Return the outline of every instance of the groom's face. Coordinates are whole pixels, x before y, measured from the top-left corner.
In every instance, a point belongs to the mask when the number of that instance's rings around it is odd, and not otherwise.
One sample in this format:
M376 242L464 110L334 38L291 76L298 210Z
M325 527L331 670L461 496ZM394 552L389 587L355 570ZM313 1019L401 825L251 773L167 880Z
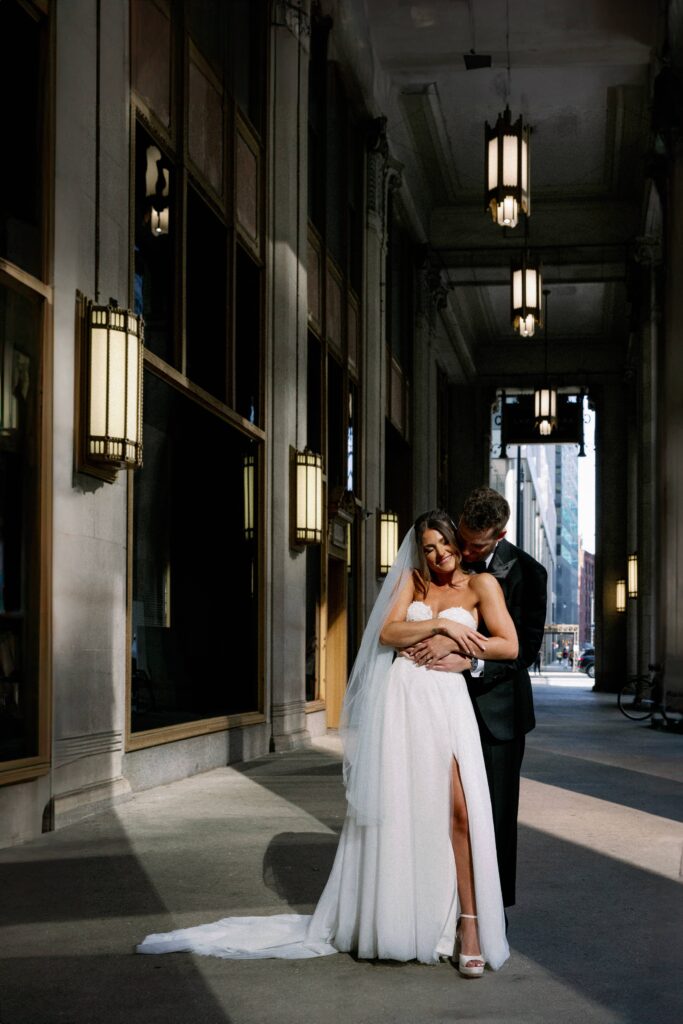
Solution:
M499 540L505 536L506 531L494 530L479 532L469 529L461 517L457 528L456 537L464 563L471 563L485 560L494 549Z

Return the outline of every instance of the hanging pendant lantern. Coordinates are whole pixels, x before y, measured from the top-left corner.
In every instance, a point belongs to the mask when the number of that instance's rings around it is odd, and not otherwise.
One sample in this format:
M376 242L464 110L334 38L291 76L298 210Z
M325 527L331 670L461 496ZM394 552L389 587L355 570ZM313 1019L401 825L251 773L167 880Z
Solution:
M524 253L521 261L517 265L513 264L512 272L511 289L512 320L514 329L523 337L532 337L537 327L542 327L542 277L540 263Z
M544 327L544 371L543 386L535 389L534 394L534 430L542 437L549 437L557 427L557 390L549 386L548 375L548 298L550 294L549 289L543 289L542 293L545 298L546 312Z
M551 436L557 425L557 392L555 388L544 387L534 390L534 427L541 436Z
M506 106L504 113L499 115L494 129L485 124L486 172L486 208L490 209L493 220L501 226L512 228L516 227L521 212L530 216L529 169L530 154L529 139L529 129L523 125L522 115L513 124L510 108Z
M164 159L157 146L148 146L146 154L146 194L149 204L149 221L152 234L156 237L169 234L170 172L169 168L164 166Z

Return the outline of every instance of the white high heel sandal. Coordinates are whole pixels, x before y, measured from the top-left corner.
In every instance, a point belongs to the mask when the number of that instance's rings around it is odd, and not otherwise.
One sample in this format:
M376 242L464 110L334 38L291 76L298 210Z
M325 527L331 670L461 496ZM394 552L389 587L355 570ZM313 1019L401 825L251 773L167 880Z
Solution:
M459 973L464 977L471 978L477 978L483 976L486 961L481 954L464 954L459 951L458 964ZM464 918L477 920L477 915L461 914L460 919ZM460 933L458 931L458 936L461 945Z

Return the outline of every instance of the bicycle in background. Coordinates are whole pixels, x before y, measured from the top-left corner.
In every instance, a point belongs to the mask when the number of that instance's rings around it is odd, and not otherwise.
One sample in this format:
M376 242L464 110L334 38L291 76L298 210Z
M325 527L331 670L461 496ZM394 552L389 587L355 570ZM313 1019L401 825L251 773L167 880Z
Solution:
M629 719L635 721L645 721L656 715L661 718L662 725L666 727L680 725L678 718L674 719L667 713L663 682L663 670L660 664L648 664L649 675L640 674L630 678L619 693L617 702L620 711Z

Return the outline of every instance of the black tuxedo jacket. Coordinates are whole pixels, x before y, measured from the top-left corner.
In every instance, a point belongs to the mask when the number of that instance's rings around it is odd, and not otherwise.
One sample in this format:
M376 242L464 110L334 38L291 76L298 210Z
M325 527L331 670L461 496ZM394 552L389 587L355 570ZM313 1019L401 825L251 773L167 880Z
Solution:
M506 741L525 734L535 726L532 691L528 668L534 661L543 641L547 599L547 573L545 568L529 555L503 538L497 546L488 571L497 578L502 588L508 610L515 625L519 641L519 653L516 661L487 661L482 676L473 679L469 673L465 673L479 723L497 740ZM481 633L487 633L484 622L480 627Z

